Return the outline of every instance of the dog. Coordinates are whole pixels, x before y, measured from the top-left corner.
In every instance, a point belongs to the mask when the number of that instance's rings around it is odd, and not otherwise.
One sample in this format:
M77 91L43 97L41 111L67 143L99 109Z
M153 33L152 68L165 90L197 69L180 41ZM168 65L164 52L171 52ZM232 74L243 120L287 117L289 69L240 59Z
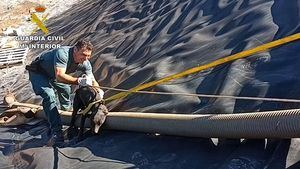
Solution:
M73 105L73 109L70 127L71 130L78 129L75 127L76 117L78 114L79 110L83 111L84 109L88 107L89 104L95 101L101 100L101 101L94 104L86 114L81 114L80 131L79 129L78 138L82 139L83 135L85 122L86 118L90 117L91 129L92 133L94 134L98 134L100 130L100 128L105 121L106 117L108 113L108 110L104 104L104 101L99 94L96 88L95 87L87 86L83 86L76 90Z

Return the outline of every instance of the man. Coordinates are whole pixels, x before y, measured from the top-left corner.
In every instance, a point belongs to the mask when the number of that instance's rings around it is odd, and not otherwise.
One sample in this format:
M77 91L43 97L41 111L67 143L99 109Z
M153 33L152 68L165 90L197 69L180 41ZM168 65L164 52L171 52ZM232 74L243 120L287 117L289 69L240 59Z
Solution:
M52 134L52 138L51 139L55 145L61 145L64 141L62 131L62 126L56 102L55 88L57 93L60 106L62 110L68 110L71 108L70 99L71 90L70 85L93 86L99 86L93 75L92 71L92 67L89 61L92 51L93 46L90 41L84 40L79 40L74 47L63 47L58 49L54 49L41 54L38 58L25 68L29 71L29 80L31 81L33 89L36 95L40 95L43 99L42 105L49 122ZM81 77L74 77L70 74L79 71L86 73ZM103 92L99 87L99 93L103 96Z

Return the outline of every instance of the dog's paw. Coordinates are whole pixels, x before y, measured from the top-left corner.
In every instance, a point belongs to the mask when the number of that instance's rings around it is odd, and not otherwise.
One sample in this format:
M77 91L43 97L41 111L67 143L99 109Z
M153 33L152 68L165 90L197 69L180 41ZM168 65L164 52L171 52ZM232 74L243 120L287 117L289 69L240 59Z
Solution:
M77 127L69 127L68 129L64 131L64 137L68 139L69 140L70 140L77 136L79 131Z

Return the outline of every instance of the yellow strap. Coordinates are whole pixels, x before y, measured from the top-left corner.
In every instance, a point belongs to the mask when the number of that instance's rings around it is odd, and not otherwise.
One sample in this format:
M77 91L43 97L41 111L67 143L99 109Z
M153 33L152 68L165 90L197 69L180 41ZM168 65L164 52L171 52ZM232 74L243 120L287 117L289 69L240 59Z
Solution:
M168 76L164 78L150 82L145 84L139 85L131 89L127 92L121 92L106 99L104 100L106 101L110 101L123 98L127 96L131 93L163 83L171 80L180 78L184 76L204 70L210 68L235 60L246 57L252 55L256 53L262 52L275 47L294 41L300 39L300 33L298 33L293 35L267 43L263 45L235 54L229 56L224 58L219 59L207 64L189 69L184 71L183 72Z
M32 20L32 21L36 23L41 30L46 34L48 34L48 30L45 26L43 22L39 19L35 13L33 13L31 14Z
M94 104L98 103L104 100L101 99L96 101L95 101L89 104L87 108L86 108L82 111L79 112L79 114L85 115L87 112L88 114L88 112Z

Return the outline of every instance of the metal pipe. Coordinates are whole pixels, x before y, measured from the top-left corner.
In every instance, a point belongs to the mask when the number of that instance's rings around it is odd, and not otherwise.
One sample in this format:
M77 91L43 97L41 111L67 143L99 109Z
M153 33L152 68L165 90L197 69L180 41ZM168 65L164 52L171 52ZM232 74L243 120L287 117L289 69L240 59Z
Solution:
M300 109L295 109L293 110L287 110L251 113L235 114L213 114L201 115L179 114L144 113L132 112L110 112L107 117L104 127L107 129L131 131L139 132L154 133L179 136L210 138L300 138ZM69 124L71 116L71 113L67 114L65 112L62 116L62 120L64 124ZM90 125L88 119L85 124L88 128ZM42 113L36 114L41 117Z
M110 112L104 125L105 129L122 130L140 132L165 134L170 135L209 138L300 138L300 109L292 109L290 110L285 110L262 112L235 114L208 114L204 115L186 114L172 114L152 113L130 112ZM71 117L71 112L64 111L60 111L63 124L69 124ZM38 117L46 118L41 108L37 110L36 115ZM37 105L29 104L24 104L29 107L37 108ZM90 127L89 120L88 119L85 126ZM11 103L18 103L15 105L24 105L23 103L15 102Z

